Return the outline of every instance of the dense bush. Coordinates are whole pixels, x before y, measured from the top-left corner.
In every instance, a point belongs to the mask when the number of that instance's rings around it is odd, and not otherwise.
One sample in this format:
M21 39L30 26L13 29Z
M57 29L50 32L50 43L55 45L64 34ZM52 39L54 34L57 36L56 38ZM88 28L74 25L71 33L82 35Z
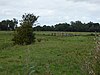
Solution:
M14 44L23 45L28 45L34 42L35 42L35 34L33 32L33 28L32 27L34 23L37 19L39 17L37 17L32 14L25 14L25 16L24 14L22 18L23 18L20 28L19 26L15 31L14 36L14 38L12 39L14 42Z

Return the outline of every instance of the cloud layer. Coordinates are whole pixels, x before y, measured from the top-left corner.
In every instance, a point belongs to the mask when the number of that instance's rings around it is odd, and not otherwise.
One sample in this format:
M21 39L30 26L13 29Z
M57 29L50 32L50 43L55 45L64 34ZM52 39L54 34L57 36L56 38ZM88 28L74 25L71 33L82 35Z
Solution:
M5 19L11 19L15 17L15 18L20 19L21 19L21 16L25 13L33 13L40 16L40 19L39 17L38 21L41 25L48 24L46 25L51 25L61 22L68 22L72 21L81 20L83 22L90 22L88 21L99 22L100 20L100 0L51 0L53 1L49 0L9 0L11 1L5 0L0 0L0 11L1 9L0 16L0 20Z

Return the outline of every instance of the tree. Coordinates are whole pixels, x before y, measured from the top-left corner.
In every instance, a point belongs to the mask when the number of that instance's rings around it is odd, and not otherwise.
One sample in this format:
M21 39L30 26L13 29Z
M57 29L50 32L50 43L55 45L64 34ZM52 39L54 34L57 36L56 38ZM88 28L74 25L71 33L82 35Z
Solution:
M15 27L16 25L13 20L6 20L8 28L8 30L15 30Z
M69 31L69 24L65 23L60 23L55 25L55 30L58 31Z
M6 20L2 20L0 23L0 30L14 30L15 28L16 25L17 27L17 23L18 23L16 19L16 24L14 20L10 20L8 19Z
M94 31L99 32L100 32L100 27L99 23L96 23L90 22L86 24L88 25L86 26L90 27L87 29L91 32L96 32Z
M1 30L8 30L8 24L6 20L3 20L1 23Z
M49 26L44 25L43 27L43 31L51 31L53 29Z
M44 29L40 26L37 26L32 29L35 31L42 31Z
M73 31L76 31L79 32L77 31L82 32L85 30L85 25L80 21L74 21L76 22L71 21L71 24Z
M15 28L17 28L18 20L15 18L13 18L13 21L15 25Z
M20 27L16 28L15 32L14 37L12 40L14 41L14 44L23 45L28 45L34 42L35 42L35 36L33 32L33 28L32 27L37 20L39 16L35 16L34 14L26 14L22 16L21 25Z

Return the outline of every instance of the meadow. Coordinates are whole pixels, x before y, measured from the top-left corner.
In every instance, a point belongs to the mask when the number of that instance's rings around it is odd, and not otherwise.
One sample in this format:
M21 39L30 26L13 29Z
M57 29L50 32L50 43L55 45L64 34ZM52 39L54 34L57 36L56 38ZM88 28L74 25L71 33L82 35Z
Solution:
M87 35L92 33L88 32L70 32L68 33L74 34L81 35L79 36L53 36L50 34L54 32L51 32L35 32L36 36L36 42L31 45L24 46L14 45L13 46L13 42L11 40L13 37L13 32L7 32L3 31L1 32L0 33L0 75L88 75L85 68L84 63L86 61L91 61L91 60L92 55L91 54L94 49L95 45L94 36L87 36ZM62 33L60 32L55 32L56 33ZM65 32L67 33L69 32Z

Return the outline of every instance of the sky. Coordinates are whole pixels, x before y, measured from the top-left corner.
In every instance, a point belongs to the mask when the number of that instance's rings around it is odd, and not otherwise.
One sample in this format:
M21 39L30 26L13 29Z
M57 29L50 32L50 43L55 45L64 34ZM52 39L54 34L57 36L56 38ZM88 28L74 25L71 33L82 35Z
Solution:
M19 20L21 20L22 15L26 13L32 13L37 16L40 16L38 20L38 23L36 24L43 25L54 25L58 23L63 23L65 22L70 23L70 21L75 21L79 20L86 23L92 21L92 22L96 22L100 23L100 0L0 0L0 21L6 19L11 19L15 18Z

